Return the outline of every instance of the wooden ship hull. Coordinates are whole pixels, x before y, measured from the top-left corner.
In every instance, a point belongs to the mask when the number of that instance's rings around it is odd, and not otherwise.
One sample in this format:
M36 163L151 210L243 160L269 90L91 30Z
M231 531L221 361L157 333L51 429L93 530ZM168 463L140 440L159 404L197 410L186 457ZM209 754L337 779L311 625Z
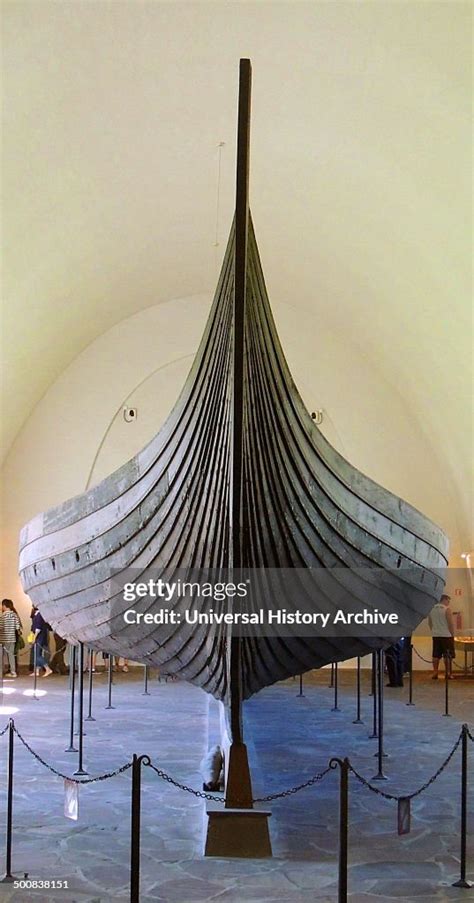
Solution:
M190 628L184 624L173 629L151 625L128 628L121 615L129 606L118 592L121 571L138 581L146 571L157 575L201 569L230 569L233 565L231 531L233 305L235 234L233 227L205 334L179 401L159 433L143 451L93 489L33 519L21 533L20 570L23 588L57 632L69 640L140 662L157 665L200 686L222 700L229 690L228 664L222 650L229 642L228 626ZM439 570L446 566L446 539L440 530L420 513L357 471L330 446L304 407L284 359L267 298L254 232L250 221L245 332L242 533L244 539L241 566L251 568L350 568L356 594L364 593L355 583L369 567L399 573L409 607L413 599L412 628L428 613L444 587ZM242 694L244 698L278 680L327 663L367 653L380 645L378 638L317 638L242 638Z
M221 569L342 568L354 577L354 593L363 597L364 587L357 584L357 569L382 569L392 575L394 596L405 598L405 620L414 629L442 594L443 582L440 572L447 565L447 541L442 531L425 516L359 472L328 443L305 408L289 372L272 317L248 205L248 151L250 99L250 64L241 60L236 213L206 329L186 384L171 414L154 439L138 455L94 488L34 518L21 532L20 571L23 588L56 632L71 641L161 668L199 686L229 706L232 737L241 739L240 707L242 699L279 680L388 645L385 637L236 637L231 626L126 626L120 613L130 606L123 601L111 576L132 570L135 581L145 571L166 574L200 568Z

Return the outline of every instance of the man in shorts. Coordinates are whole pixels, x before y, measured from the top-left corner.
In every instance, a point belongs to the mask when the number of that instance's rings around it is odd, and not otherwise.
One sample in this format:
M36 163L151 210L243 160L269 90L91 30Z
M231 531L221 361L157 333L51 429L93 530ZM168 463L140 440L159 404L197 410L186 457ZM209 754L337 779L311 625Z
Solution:
M432 657L433 665L433 674L432 679L437 681L440 659L444 658L447 677L452 679L452 661L455 657L454 642L454 623L452 613L450 607L450 595L443 594L439 602L433 608L428 619L433 639Z

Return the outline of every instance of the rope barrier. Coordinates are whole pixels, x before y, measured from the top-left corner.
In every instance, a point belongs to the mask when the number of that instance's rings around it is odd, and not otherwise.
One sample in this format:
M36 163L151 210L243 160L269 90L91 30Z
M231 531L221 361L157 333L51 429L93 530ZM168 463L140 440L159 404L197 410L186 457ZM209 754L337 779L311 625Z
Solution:
M377 787L375 787L361 775L357 771L351 764L349 766L350 770L359 781L361 783L373 792L389 800L398 801L401 799L413 799L418 796L428 788L439 776L445 769L459 747L463 736L462 730L450 753L435 773L417 790L410 794L394 795L381 790Z

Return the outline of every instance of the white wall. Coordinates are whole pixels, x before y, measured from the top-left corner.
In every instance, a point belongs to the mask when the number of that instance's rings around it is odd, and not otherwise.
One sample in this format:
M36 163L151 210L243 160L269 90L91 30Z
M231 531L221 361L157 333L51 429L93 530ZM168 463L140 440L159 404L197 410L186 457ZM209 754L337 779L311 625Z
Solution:
M3 466L1 595L13 597L25 615L30 604L22 592L17 574L18 531L33 515L80 492L101 479L135 454L157 431L172 406L182 386L200 338L211 298L200 294L151 307L124 320L99 337L81 353L48 390L18 436ZM346 338L325 328L317 318L306 313L297 316L290 305L275 306L275 315L291 370L309 410L324 408L322 429L329 441L360 469L435 520L450 536L452 566L465 567L460 557L464 540L458 528L456 492L423 432L422 424L411 416L410 399L402 399L395 386L384 380L370 359ZM124 404L138 408L137 421L126 424L122 414ZM466 609L469 592L467 586L454 607L465 609L465 626L469 619Z

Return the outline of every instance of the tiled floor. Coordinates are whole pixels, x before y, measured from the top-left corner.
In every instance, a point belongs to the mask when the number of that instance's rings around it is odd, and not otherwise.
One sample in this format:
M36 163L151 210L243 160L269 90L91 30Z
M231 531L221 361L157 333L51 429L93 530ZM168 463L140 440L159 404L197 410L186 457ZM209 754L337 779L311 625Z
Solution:
M332 772L312 788L271 803L270 822L274 857L265 861L205 859L202 854L206 818L202 801L171 787L145 768L143 772L141 899L174 903L217 900L226 903L337 901L338 775ZM48 771L16 739L13 872L38 880L68 880L68 891L16 890L10 885L0 885L1 901L55 901L59 903L128 899L129 888L130 772L81 788L79 821L65 819L63 782ZM349 886L351 903L382 901L464 901L472 898L472 892L450 887L459 874L460 752L435 783L412 804L412 833L398 837L396 804L378 797L351 779L350 794ZM363 724L355 725L354 674L340 673L340 712L331 711L333 700L326 670L304 678L304 698L297 698L298 682L288 681L263 691L246 704L245 721L256 797L292 787L325 768L331 755L349 756L355 768L370 779L376 771L376 741L372 739L368 675L363 678ZM93 711L97 721L86 723L85 762L91 775L111 771L129 761L133 752L149 754L157 765L188 785L200 788L199 762L209 742L217 741L217 707L204 693L184 683L150 681L150 697L143 696L139 675L117 675L113 693L114 710L107 710L106 676L96 674ZM381 788L395 794L414 791L435 771L457 740L462 722L472 720L473 682L451 681L451 718L444 717L444 685L420 673L415 682L415 708L406 707L406 690L386 690L386 781ZM24 694L32 683L26 678L6 682L0 727L12 713L19 731L45 760L69 775L76 769L77 754L64 752L69 737L67 678L51 677L38 683L45 695L38 700ZM5 735L0 741L2 779L1 802L4 813L7 742Z

